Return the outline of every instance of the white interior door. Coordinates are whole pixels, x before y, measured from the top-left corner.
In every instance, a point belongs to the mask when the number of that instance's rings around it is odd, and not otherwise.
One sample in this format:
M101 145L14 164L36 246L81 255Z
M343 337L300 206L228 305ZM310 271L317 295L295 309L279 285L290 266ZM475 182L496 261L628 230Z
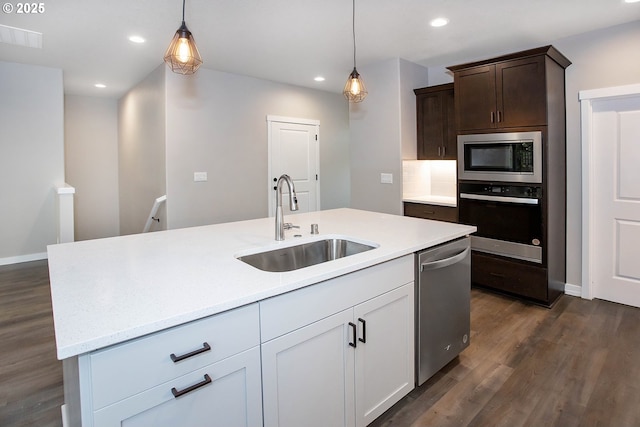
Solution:
M590 180L593 186L591 205L593 239L591 243L592 281L593 297L630 305L640 307L640 93L637 96L596 100L592 102L592 168Z
M286 198L288 187L284 186L283 207L285 215L295 213L315 211L320 209L319 194L319 121L268 116L269 154L269 179L268 183L269 199L269 216L275 216L275 181L283 174L288 174L294 182L299 208L298 212L291 212Z

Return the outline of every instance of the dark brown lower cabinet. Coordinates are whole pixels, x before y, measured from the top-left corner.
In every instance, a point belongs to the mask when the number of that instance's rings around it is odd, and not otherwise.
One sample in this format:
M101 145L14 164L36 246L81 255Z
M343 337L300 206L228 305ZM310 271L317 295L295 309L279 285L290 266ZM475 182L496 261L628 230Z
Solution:
M458 223L458 207L451 207L418 203L404 202L404 215L419 218L437 220Z
M547 268L534 263L501 257L474 251L472 251L472 284L532 300L542 305L551 306L562 292L549 286Z

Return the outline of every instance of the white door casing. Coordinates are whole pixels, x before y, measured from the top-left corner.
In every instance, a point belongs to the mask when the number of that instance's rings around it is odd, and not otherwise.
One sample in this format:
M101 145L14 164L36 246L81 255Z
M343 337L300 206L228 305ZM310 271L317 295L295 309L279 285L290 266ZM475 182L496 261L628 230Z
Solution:
M634 306L640 307L640 167L640 85L627 86L585 91L580 93L582 115L583 187L583 234L582 273L583 277L582 296L589 299L598 298Z
M275 216L275 180L283 174L288 174L294 182L299 208L298 212L291 212L285 197L288 193L286 184L283 189L283 208L285 215L305 212L316 211L320 209L319 188L319 133L320 121L314 120L292 118L267 115L268 133L268 216Z

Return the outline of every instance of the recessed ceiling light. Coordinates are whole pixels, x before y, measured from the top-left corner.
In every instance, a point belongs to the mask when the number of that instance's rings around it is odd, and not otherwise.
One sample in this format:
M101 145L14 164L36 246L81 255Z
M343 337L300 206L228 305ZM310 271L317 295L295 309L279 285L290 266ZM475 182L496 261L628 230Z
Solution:
M320 82L325 81L325 78L321 76L317 76L313 79L317 82Z
M143 37L135 35L129 37L129 40L134 43L144 43L145 41L145 39Z
M433 27L441 27L447 25L449 21L448 19L441 17L434 19L430 22L430 25Z
M94 86L97 88L106 88L106 85L101 83L96 83Z
M635 3L640 1L640 0L625 0L626 3Z

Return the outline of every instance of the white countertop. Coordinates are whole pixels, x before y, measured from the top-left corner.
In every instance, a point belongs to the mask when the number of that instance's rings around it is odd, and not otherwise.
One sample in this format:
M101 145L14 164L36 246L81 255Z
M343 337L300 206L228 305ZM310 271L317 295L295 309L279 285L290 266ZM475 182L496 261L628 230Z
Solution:
M411 196L403 198L403 202L409 202L427 204L443 206L450 207L457 207L457 201L455 196L448 196L426 195L420 196Z
M476 227L449 223L349 209L337 209L303 214L286 216L285 220L301 227L287 231L285 242L276 242L274 238L274 218L269 218L53 245L48 246L49 266L57 355L61 360L264 299L383 262L472 233ZM237 260L235 256L336 236L348 237L357 241L380 245L376 249L295 271L280 273L264 272ZM309 232L311 223L319 224L320 235L312 236ZM302 238L294 238L293 234L302 234Z

